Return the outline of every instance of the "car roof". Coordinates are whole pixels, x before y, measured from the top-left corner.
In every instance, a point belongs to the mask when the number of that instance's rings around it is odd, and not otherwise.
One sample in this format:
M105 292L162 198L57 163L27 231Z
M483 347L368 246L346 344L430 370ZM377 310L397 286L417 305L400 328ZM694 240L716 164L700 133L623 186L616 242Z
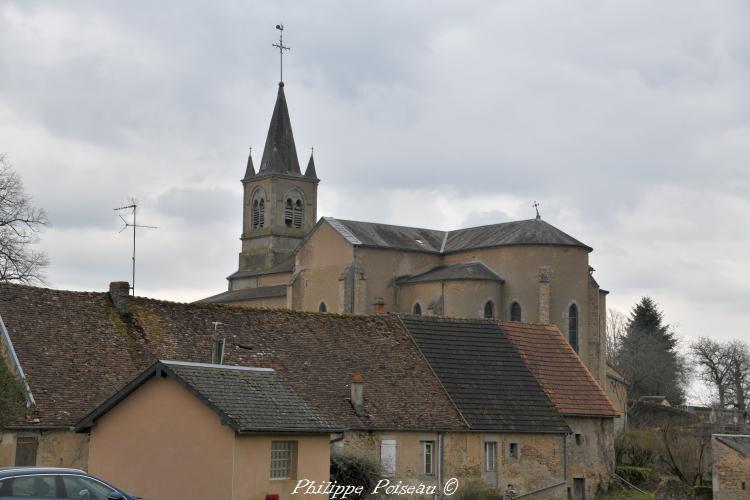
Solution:
M0 467L0 480L4 477L23 475L46 474L81 474L88 475L86 472L78 469L66 468L44 467Z

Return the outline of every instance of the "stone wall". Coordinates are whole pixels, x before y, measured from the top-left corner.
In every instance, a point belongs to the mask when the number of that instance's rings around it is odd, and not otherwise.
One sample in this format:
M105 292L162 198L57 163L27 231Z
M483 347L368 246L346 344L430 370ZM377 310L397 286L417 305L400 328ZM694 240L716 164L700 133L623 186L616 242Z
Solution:
M572 492L574 478L585 478L586 498L595 498L596 494L607 490L611 478L610 473L614 471L614 423L612 418L599 418L567 417L566 422L574 433L567 436L568 468L568 487Z
M58 430L20 431L5 430L0 435L0 467L14 466L16 455L16 441L18 436L25 437L36 437L38 441L37 457L36 466L68 467L86 470L88 466L88 452L89 438L87 434L78 434L68 430L62 429Z
M443 435L443 481L456 477L460 485L472 481L482 481L488 486L503 491L511 483L519 494L525 493L549 487L553 487L532 497L538 499L566 499L564 479L563 436L548 434L499 434L450 432ZM385 439L396 440L396 479L408 484L437 484L437 454L435 475L427 476L423 475L422 441L434 441L438 447L439 440L438 433L422 432L366 432L348 431L344 439L333 445L333 452L343 452L361 455L379 463L381 442ZM494 472L485 470L485 442L494 442L496 451ZM517 445L517 458L510 454L511 442Z
M750 500L750 458L721 442L719 442L715 434L712 438L712 454L713 464L712 483L714 500Z

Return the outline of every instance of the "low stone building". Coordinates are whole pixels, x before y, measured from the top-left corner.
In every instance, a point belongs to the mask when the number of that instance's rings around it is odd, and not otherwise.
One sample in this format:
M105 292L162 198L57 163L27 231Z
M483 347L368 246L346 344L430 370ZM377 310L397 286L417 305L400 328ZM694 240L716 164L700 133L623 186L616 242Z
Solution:
M340 315L286 310L257 310L216 305L184 304L128 296L128 283L112 283L109 294L61 291L16 285L0 285L0 316L14 355L5 359L17 374L26 374L28 399L34 403L29 418L11 424L3 431L1 465L12 465L22 455L34 465L95 466L96 446L86 433L72 433L73 426L159 359L274 369L281 381L318 413L345 431L329 435L333 451L364 454L379 460L389 480L440 486L453 476L464 482L473 478L502 489L511 482L519 493L541 490L536 498L563 498L569 471L586 469L592 458L572 453L568 444L571 427L506 334L507 329L494 320L454 320L420 317ZM583 430L602 433L590 442L608 443L607 428ZM36 454L26 453L28 440L34 443ZM152 445L141 439L144 450ZM588 377L583 385L597 383Z
M204 500L209 498L242 499L265 499L267 494L277 494L286 500L300 478L325 483L329 478L330 433L342 430L318 412L286 385L273 369L159 360L85 417L76 427L77 432L90 432L88 469L92 472L139 496L164 500ZM326 499L326 495L311 494L307 498Z
M620 414L586 367L554 325L540 325L511 322L500 322L502 329L520 352L526 363L572 431L566 438L566 455L570 462L566 479L568 495L573 500L591 498L607 489L615 466L614 445L614 421Z
M745 500L750 499L750 435L739 435L713 434L711 442L711 449L713 465L712 482L713 496L714 500Z

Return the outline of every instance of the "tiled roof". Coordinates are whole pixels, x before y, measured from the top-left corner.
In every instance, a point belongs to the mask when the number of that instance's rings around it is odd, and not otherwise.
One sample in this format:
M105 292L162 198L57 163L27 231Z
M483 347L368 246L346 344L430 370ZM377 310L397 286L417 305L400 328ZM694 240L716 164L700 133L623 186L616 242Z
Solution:
M503 282L504 279L483 263L477 261L443 266L439 266L426 272L412 276L403 277L396 280L396 284L401 284L425 282L455 280L485 280Z
M473 249L501 246L528 245L549 245L579 247L591 251L590 247L541 219L535 219L516 221L450 231L444 231L348 220L329 218L325 220L353 245L357 245L433 253L449 253Z
M269 286L243 289L223 292L213 296L202 299L197 302L208 303L225 303L236 302L250 299L265 298L272 298L285 297L287 292L287 285L274 285Z
M402 321L472 430L503 432L521 432L564 433L570 430L520 356L496 322L484 320L465 320L404 316Z
M750 458L750 435L737 435L717 434L713 436L719 441L733 449L747 458Z
M565 416L599 416L606 417L620 415L589 371L555 325L544 325L502 321L499 325L524 358L528 366L558 410Z
M158 359L204 362L211 361L213 322L221 322L220 329L226 337L225 364L274 368L288 385L323 415L348 428L401 430L454 429L466 428L461 417L398 319L390 316L346 316L278 310L256 310L214 305L183 304L136 297L129 300L129 314L121 314L113 306L109 294L62 291L15 285L1 284L0 289L0 315L5 323L36 400L40 427L70 426L121 388ZM357 416L350 402L350 382L356 370L364 375L365 418Z
M317 411L283 382L276 372L272 369L171 361L158 361L88 415L77 425L78 430L89 428L98 419L143 384L161 373L176 380L221 417L226 423L239 432L333 432L343 430Z

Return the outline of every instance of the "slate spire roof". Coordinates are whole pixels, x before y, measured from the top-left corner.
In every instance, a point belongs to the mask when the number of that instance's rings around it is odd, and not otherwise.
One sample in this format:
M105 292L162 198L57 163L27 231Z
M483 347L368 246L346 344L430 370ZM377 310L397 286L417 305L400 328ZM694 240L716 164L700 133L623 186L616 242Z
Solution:
M316 171L314 161L314 157L312 151L311 153L307 167L304 176L307 177L317 179Z
M256 173L255 170L252 159L252 150L251 148L248 157L246 171L244 176L242 180L247 181L254 177Z
M291 124L284 91L284 83L280 81L277 97L270 124L260 167L258 174L279 173L284 174L301 175L301 172L293 136Z

